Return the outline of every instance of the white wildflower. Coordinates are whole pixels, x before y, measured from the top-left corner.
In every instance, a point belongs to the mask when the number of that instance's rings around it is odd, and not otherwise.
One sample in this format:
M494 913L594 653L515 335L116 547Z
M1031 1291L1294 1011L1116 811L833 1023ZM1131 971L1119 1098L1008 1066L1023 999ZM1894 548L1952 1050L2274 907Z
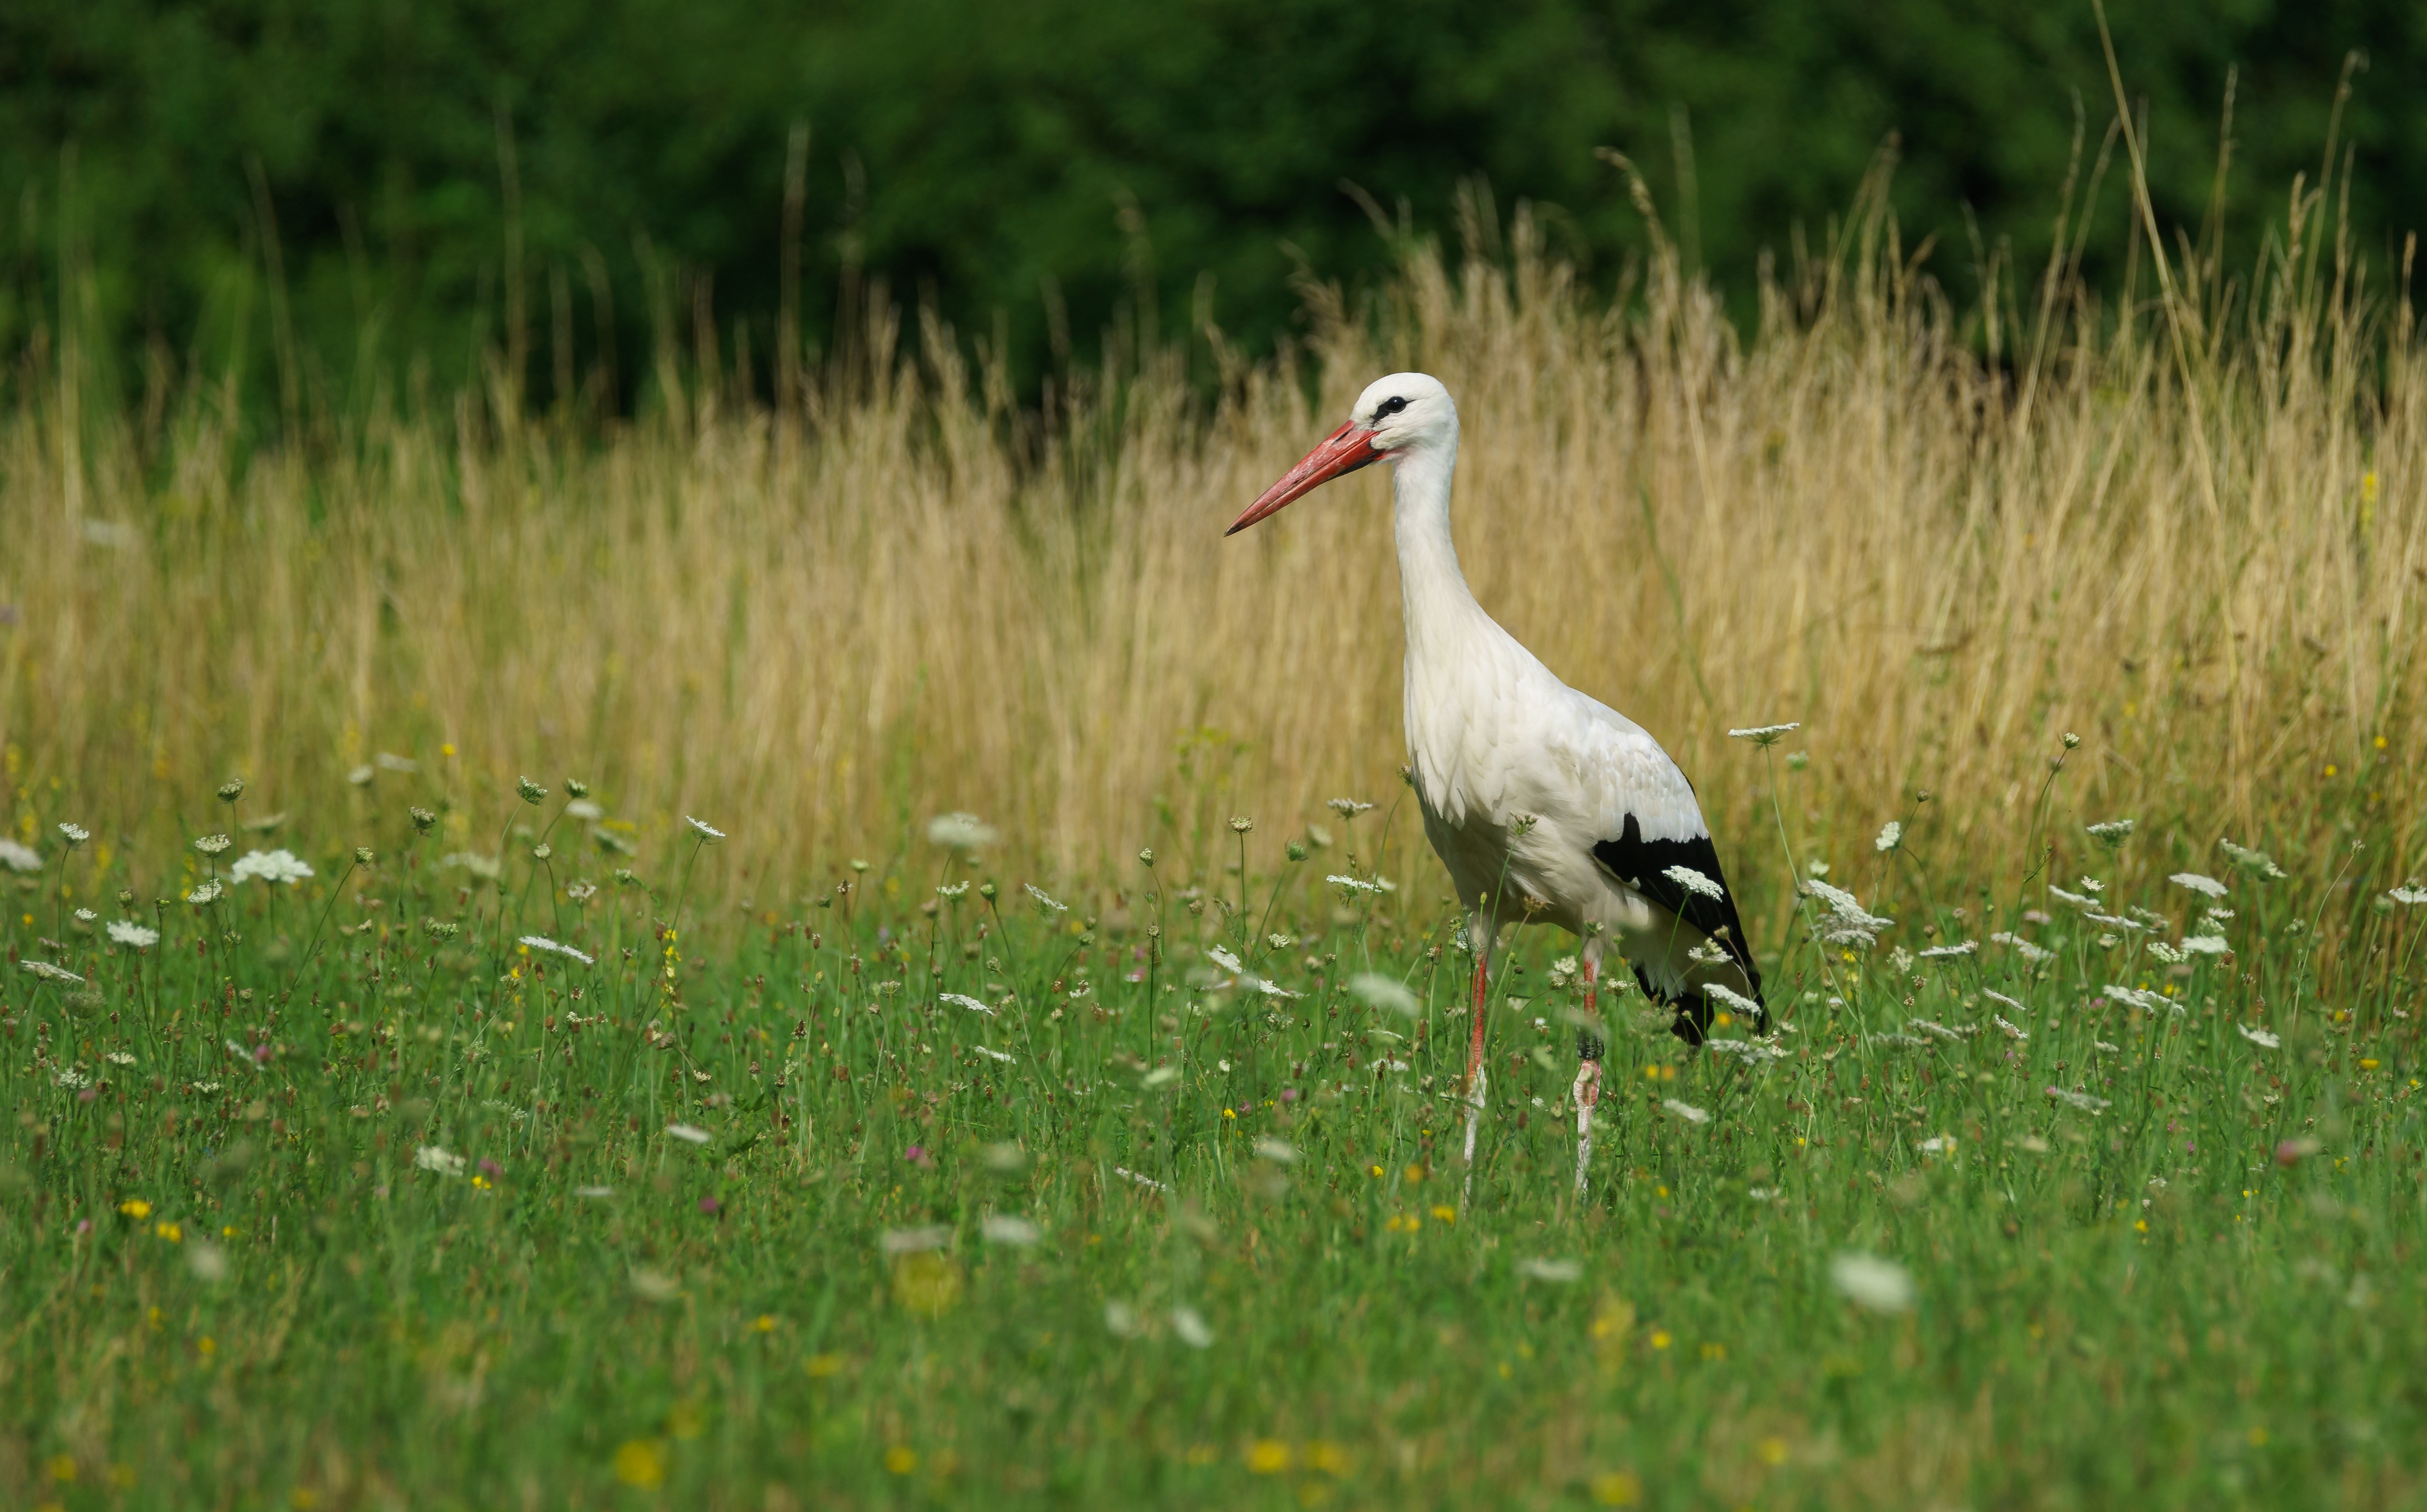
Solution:
M1421 1005L1415 994L1397 980L1381 974L1368 972L1355 975L1346 983L1346 989L1351 996L1370 1006L1385 1010L1405 1017L1420 1016Z
M2427 886L2414 880L2404 886L2392 888L2386 896L2397 902L2411 906L2427 904ZM0 859L11 859L11 864L17 864L4 853L0 851ZM31 870L21 866L19 870Z
M888 1257L935 1251L948 1247L953 1234L949 1227L937 1225L884 1230L879 1237L880 1250Z
M464 1156L452 1153L439 1146L418 1146L415 1155L415 1164L417 1168L447 1177L461 1177L465 1169L466 1162Z
M1749 740L1760 747L1766 748L1775 743L1781 737L1800 727L1799 721L1753 727L1729 729L1729 738Z
M232 837L225 834L216 834L197 838L192 842L194 850L206 856L216 856L229 850L233 843Z
M1299 1158L1298 1152L1294 1146L1279 1139L1268 1135L1257 1137L1253 1146L1254 1151L1259 1158L1280 1164L1295 1163Z
M2044 1087L2044 1096L2086 1113L2098 1114L2111 1105L2109 1100L2084 1093L2068 1090L2055 1085Z
M1349 875L1332 874L1326 879L1328 883L1353 892L1377 893L1383 890L1378 883L1366 881Z
M1067 913L1068 905L1057 901L1032 883L1022 884L1028 894L1038 902L1040 906L1056 913Z
M221 1089L221 1083L217 1081L199 1081L188 1083L189 1089L198 1094L207 1096L219 1093Z
M2272 1049L2280 1048L2280 1036L2265 1029L2256 1029L2246 1025L2237 1024L2236 1028L2241 1037L2259 1048Z
M996 1010L978 999L961 994L946 992L940 995L939 1001L961 1007L986 1016L995 1016Z
M2137 823L2137 820L2126 819L2089 824L2084 827L2088 833L2110 846L2118 846L2133 833Z
M1954 1043L1962 1043L1977 1033L1976 1026L1949 1026L1931 1019L1915 1017L1907 1020L1907 1030L1918 1029L1940 1039Z
M84 980L82 975L73 970L43 961L26 960L20 963L22 970L41 980L62 984L83 984Z
M2001 1015L1993 1015L1993 1021L1996 1028L2010 1038L2018 1042L2026 1042L2030 1038L2029 1033L2010 1021Z
M1001 839L1000 832L972 813L955 811L936 816L928 823L926 833L929 842L939 847L959 852L974 852L995 846Z
M1156 1179L1120 1166L1116 1165L1113 1169L1116 1174L1142 1187L1155 1191L1167 1193L1170 1189L1164 1183Z
M1042 1233L1036 1225L1027 1219L1011 1214L988 1213L981 1221L981 1235L990 1243L1021 1247L1034 1246L1041 1241Z
M19 872L33 873L42 870L43 862L39 853L24 844L7 837L0 837L0 864Z
M664 1132L671 1137L691 1144L704 1146L710 1142L712 1135L705 1129L685 1123L676 1122L666 1125Z
M2229 858L2241 870L2263 880L2278 880L2289 875L2266 853L2239 845L2228 838L2221 838L2220 845Z
M1875 851L1883 854L1897 850L1901 843L1902 828L1900 821L1891 820L1884 824L1874 841Z
M1703 1048L1708 1051L1738 1057L1750 1065L1789 1059L1788 1052L1777 1046L1751 1041L1715 1037L1706 1040Z
M981 1044L972 1047L978 1053L1002 1064L1015 1064L1016 1058L1013 1054L997 1050Z
M2085 909L2095 907L2098 903L2095 899L2072 892L2051 886L2048 890L2053 897L2067 904Z
M2102 991L2109 999L2151 1014L2169 1009L2175 1016L2181 1016L2185 1011L2183 1005L2158 993L2109 984Z
M595 822L604 819L605 811L602 805L594 800L584 798L572 800L566 804L562 811L565 817L586 822Z
M1573 1283L1583 1276L1583 1266L1575 1260L1530 1258L1519 1261L1515 1267L1519 1275L1535 1279L1556 1284Z
M1926 948L1917 953L1923 959L1953 958L1975 954L1979 949L1979 941L1966 941L1959 943Z
M440 863L442 868L460 868L470 871L478 878L494 881L501 877L502 868L498 858L469 852L454 852L442 856Z
M2180 949L2187 953L2220 955L2230 953L2230 945L2222 935L2188 935L2180 942Z
M1245 970L1244 965L1237 956L1225 947L1218 945L1209 948L1207 957L1226 971L1236 974Z
M92 1085L92 1078L73 1065L59 1068L53 1076L54 1084L58 1087L71 1090L81 1090Z
M1698 1125L1707 1124L1712 1116L1708 1112L1672 1097L1664 1099L1662 1106L1670 1114L1688 1123Z
M217 901L224 891L222 884L215 878L204 882L187 895L185 901L198 906L207 905Z
M1142 1332L1144 1325L1132 1306L1123 1301L1110 1300L1105 1304L1104 1318L1108 1331L1120 1338L1132 1338Z
M529 949L565 956L586 966L595 964L592 956L575 948L538 935L528 935L519 937L518 943Z
M1831 1281L1837 1292L1857 1305L1873 1311L1887 1313L1910 1311L1915 1304L1915 1291L1908 1271L1896 1262L1865 1254L1849 1252L1837 1255L1831 1263Z
M207 1284L215 1284L224 1279L228 1273L229 1267L225 1252L220 1246L204 1239L187 1246L187 1260L189 1269L196 1278Z
M1725 898L1724 888L1717 882L1696 870L1680 864L1664 869L1663 875L1688 891L1714 900Z
M712 826L694 817L686 815L686 823L691 830L701 837L704 842L715 842L724 840L727 837L725 832Z
M79 846L90 837L90 832L81 826L72 822L60 822L57 828L71 849Z
M1814 934L1823 945L1839 946L1858 945L1866 949L1876 944L1878 933L1891 927L1893 920L1872 915L1863 908L1853 894L1819 880L1817 874L1799 886L1805 894L1821 900L1828 907L1828 915L1815 925Z
M1736 1016L1757 1020L1764 1016L1763 1007L1758 1001L1719 983L1713 982L1702 984L1706 1000L1713 1000Z
M1953 1136L1941 1135L1931 1137L1921 1142L1917 1147L1923 1152L1932 1154L1950 1153L1956 1147L1957 1142Z
M1340 815L1344 820L1352 819L1358 815L1372 809L1375 805L1370 803L1361 802L1347 798L1335 798L1328 802L1327 806Z
M271 852L251 851L233 864L228 874L231 882L255 878L267 883L295 885L316 874L312 867L286 849L282 848Z
M1175 1335L1190 1347L1200 1350L1208 1348L1214 1342L1214 1336L1201 1316L1192 1308L1181 1306L1173 1308L1171 1318Z
M1983 988L1983 995L1992 1000L2011 1008L2018 1012L2028 1012L2028 1006L2018 1000L1991 989Z
M2227 889L2223 883L2198 873L2180 872L2170 875L2169 881L2212 899L2221 899L2226 895Z
M104 1061L123 1067L131 1067L138 1064L137 1056L123 1051L108 1051L103 1057Z
M584 1185L572 1188L574 1196L597 1201L614 1196L614 1189L609 1186L599 1185Z
M1998 932L1990 935L1991 941L2012 948L2028 962L2036 965L2054 959L2054 952L2042 947L2024 937L2010 932Z
M2160 940L2152 940L2146 948L2152 958L2168 965L2180 964L2188 960L2188 953L2184 951Z
M956 900L968 894L970 884L965 880L957 883L939 885L935 888L938 895L948 900Z

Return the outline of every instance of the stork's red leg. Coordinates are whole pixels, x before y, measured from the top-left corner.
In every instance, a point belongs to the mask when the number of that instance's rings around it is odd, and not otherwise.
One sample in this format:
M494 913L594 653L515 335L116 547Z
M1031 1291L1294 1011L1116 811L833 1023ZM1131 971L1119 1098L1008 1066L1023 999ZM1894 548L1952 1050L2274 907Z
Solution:
M1484 1064L1485 1028L1489 958L1493 941L1488 924L1478 918L1470 932L1475 947L1475 964L1470 1010L1472 1020L1470 1058L1465 1089L1467 1113L1464 1141L1465 1174L1461 1189L1461 1204L1471 1189L1479 1119L1485 1101L1487 1076Z
M1573 1087L1577 1132L1576 1152L1576 1191L1580 1199L1586 1193L1591 1140L1591 1122L1601 1091L1603 1039L1589 1028L1579 1032L1579 1068ZM1586 1017L1597 1021L1597 982L1600 969L1600 952L1588 949L1584 953L1582 967Z

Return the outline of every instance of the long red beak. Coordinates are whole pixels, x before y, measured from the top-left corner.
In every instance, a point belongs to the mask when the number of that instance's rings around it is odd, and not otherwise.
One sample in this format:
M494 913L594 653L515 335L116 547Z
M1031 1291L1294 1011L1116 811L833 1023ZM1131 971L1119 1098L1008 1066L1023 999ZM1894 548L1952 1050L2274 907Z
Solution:
M1371 447L1375 432L1351 421L1328 436L1252 503L1224 533L1232 535L1266 518L1327 481L1385 459L1385 453Z

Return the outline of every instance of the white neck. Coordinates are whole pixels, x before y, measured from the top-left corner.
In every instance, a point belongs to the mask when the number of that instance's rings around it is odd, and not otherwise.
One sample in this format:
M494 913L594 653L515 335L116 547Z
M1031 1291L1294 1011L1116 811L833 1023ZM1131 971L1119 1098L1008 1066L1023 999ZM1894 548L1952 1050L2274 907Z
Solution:
M1423 669L1456 661L1458 648L1475 637L1497 629L1474 598L1460 568L1452 536L1449 510L1458 437L1453 428L1445 437L1393 457L1394 531L1401 576L1409 677L1413 681Z

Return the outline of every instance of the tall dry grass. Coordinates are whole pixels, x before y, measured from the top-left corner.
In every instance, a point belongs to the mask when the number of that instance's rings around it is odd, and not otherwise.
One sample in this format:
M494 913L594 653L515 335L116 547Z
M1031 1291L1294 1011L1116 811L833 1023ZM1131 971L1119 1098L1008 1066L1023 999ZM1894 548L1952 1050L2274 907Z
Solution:
M1221 528L1380 371L1420 366L1450 385L1465 423L1457 512L1462 556L1480 600L1565 678L1644 723L1696 777L1732 868L1778 872L1763 762L1726 727L1797 719L1809 771L1775 770L1798 837L1850 862L1888 817L1951 879L2019 872L2060 730L2084 737L2050 801L2061 848L2083 817L2139 817L2152 864L2209 853L2220 832L2317 858L2368 838L2367 874L2419 865L2420 598L2427 591L2427 397L2407 295L2384 298L2298 191L2264 264L2231 279L2199 242L2175 245L2161 285L2144 240L2136 287L2092 291L2066 262L1958 310L1897 236L1876 184L1835 245L1762 288L1759 333L1745 341L1664 247L1615 300L1593 295L1518 216L1502 241L1479 212L1459 262L1420 250L1371 308L1315 290L1311 339L1297 354L1229 372L1217 403L1196 398L1172 361L1027 419L932 326L897 360L895 317L872 316L869 347L779 416L708 388L602 440L528 421L476 394L435 413L384 412L328 446L243 457L228 405L192 401L150 443L134 415L95 412L64 359L1 415L0 736L11 824L204 825L223 773L314 837L400 832L403 805L447 798L466 843L491 844L516 774L584 776L647 837L694 812L729 829L743 891L808 879L849 855L916 856L929 814L966 807L1002 827L1017 861L1067 876L1106 875L1142 843L1209 869L1230 851L1224 815L1295 826L1336 793L1388 801L1398 789L1400 626L1383 472L1368 471L1234 541ZM1391 865L1428 895L1431 864L1402 822ZM422 763L354 787L348 772L382 751Z

